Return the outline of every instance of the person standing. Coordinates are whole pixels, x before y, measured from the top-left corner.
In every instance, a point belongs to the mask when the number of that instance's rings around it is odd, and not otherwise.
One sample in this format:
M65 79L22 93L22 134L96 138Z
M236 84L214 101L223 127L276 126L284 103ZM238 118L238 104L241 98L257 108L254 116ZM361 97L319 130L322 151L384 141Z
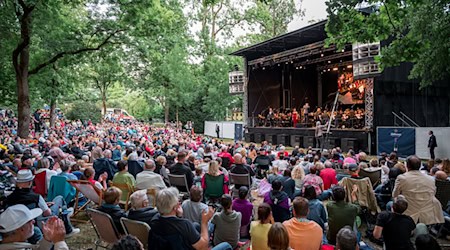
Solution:
M216 124L215 133L216 131L217 137L218 138L220 138L220 128L219 124Z
M429 131L429 135L430 135L428 143L428 147L430 151L430 155L431 159L433 159L434 161L435 157L434 150L437 145L436 137L434 136L433 131Z
M317 121L316 124L315 130L316 148L324 147L323 146L323 130L325 126L320 124L322 123L319 121Z

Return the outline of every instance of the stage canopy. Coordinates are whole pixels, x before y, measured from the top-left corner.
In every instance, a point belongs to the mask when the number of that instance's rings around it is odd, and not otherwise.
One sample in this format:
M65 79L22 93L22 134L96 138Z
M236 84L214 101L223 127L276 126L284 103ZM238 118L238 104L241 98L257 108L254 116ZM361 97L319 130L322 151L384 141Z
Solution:
M248 60L252 60L266 56L289 50L310 44L320 41L322 41L326 38L325 25L328 20L324 20L319 22L291 32L282 35L248 47L239 50L230 54L232 55L245 57Z

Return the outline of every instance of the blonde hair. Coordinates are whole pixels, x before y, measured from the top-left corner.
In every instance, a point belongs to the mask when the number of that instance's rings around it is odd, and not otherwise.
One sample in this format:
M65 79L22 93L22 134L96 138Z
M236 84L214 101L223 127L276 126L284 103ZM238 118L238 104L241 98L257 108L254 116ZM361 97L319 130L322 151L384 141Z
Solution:
M292 179L302 179L306 176L305 175L303 168L300 166L298 165L294 167L291 174Z
M247 157L247 152L245 148L242 148L240 152L240 153L244 159L245 158Z
M209 164L208 170L208 174L214 176L220 175L219 174L219 165L217 161L211 161Z
M164 162L166 162L166 158L163 156L161 155L156 158L156 162L161 165L163 165Z

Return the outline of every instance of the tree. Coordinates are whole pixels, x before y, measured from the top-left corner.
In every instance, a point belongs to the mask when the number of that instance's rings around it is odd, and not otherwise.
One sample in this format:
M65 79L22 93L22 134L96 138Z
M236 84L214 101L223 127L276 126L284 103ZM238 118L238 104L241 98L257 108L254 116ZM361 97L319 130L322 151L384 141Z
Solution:
M364 1L356 0L331 0L327 2L329 19L326 27L329 38L327 43L335 43L342 47L345 43L362 42L371 42L391 39L391 43L382 49L379 60L383 68L398 65L403 62L413 62L413 67L410 73L409 78L420 79L422 88L450 75L450 20L448 0L408 0L402 1L386 0L382 1L368 0ZM361 10L360 7L368 7Z

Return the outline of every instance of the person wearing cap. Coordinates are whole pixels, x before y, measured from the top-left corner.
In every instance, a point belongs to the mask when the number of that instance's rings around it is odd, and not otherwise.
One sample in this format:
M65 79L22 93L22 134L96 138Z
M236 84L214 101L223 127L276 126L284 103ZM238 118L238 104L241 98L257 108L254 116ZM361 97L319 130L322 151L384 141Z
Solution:
M34 248L37 246L27 243L27 239L33 235L34 231L34 220L42 214L42 210L39 208L30 209L24 205L18 204L7 208L4 212L0 214L0 235L3 237L0 245L0 249L25 249ZM53 243L53 250L62 250L69 249L64 240L65 234L64 223L56 217L51 217L42 227L45 240L40 242L38 249L51 249L52 245L49 242Z
M348 165L349 175L350 173L350 178L357 179L361 179L365 177L360 177L359 174L360 169L358 165L353 163L352 163Z
M16 178L16 189L6 198L5 203L7 206L11 206L15 205L20 204L24 205L30 208L40 208L42 211L43 220L46 217L59 214L59 208L63 209L63 213L65 216L70 217L70 214L73 213L73 208L68 209L62 196L56 196L52 202L47 203L42 196L33 192L31 187L33 182L34 177L31 170L25 169L19 171ZM73 228L68 217L68 219L64 220L67 234L71 236L80 232L78 228Z

